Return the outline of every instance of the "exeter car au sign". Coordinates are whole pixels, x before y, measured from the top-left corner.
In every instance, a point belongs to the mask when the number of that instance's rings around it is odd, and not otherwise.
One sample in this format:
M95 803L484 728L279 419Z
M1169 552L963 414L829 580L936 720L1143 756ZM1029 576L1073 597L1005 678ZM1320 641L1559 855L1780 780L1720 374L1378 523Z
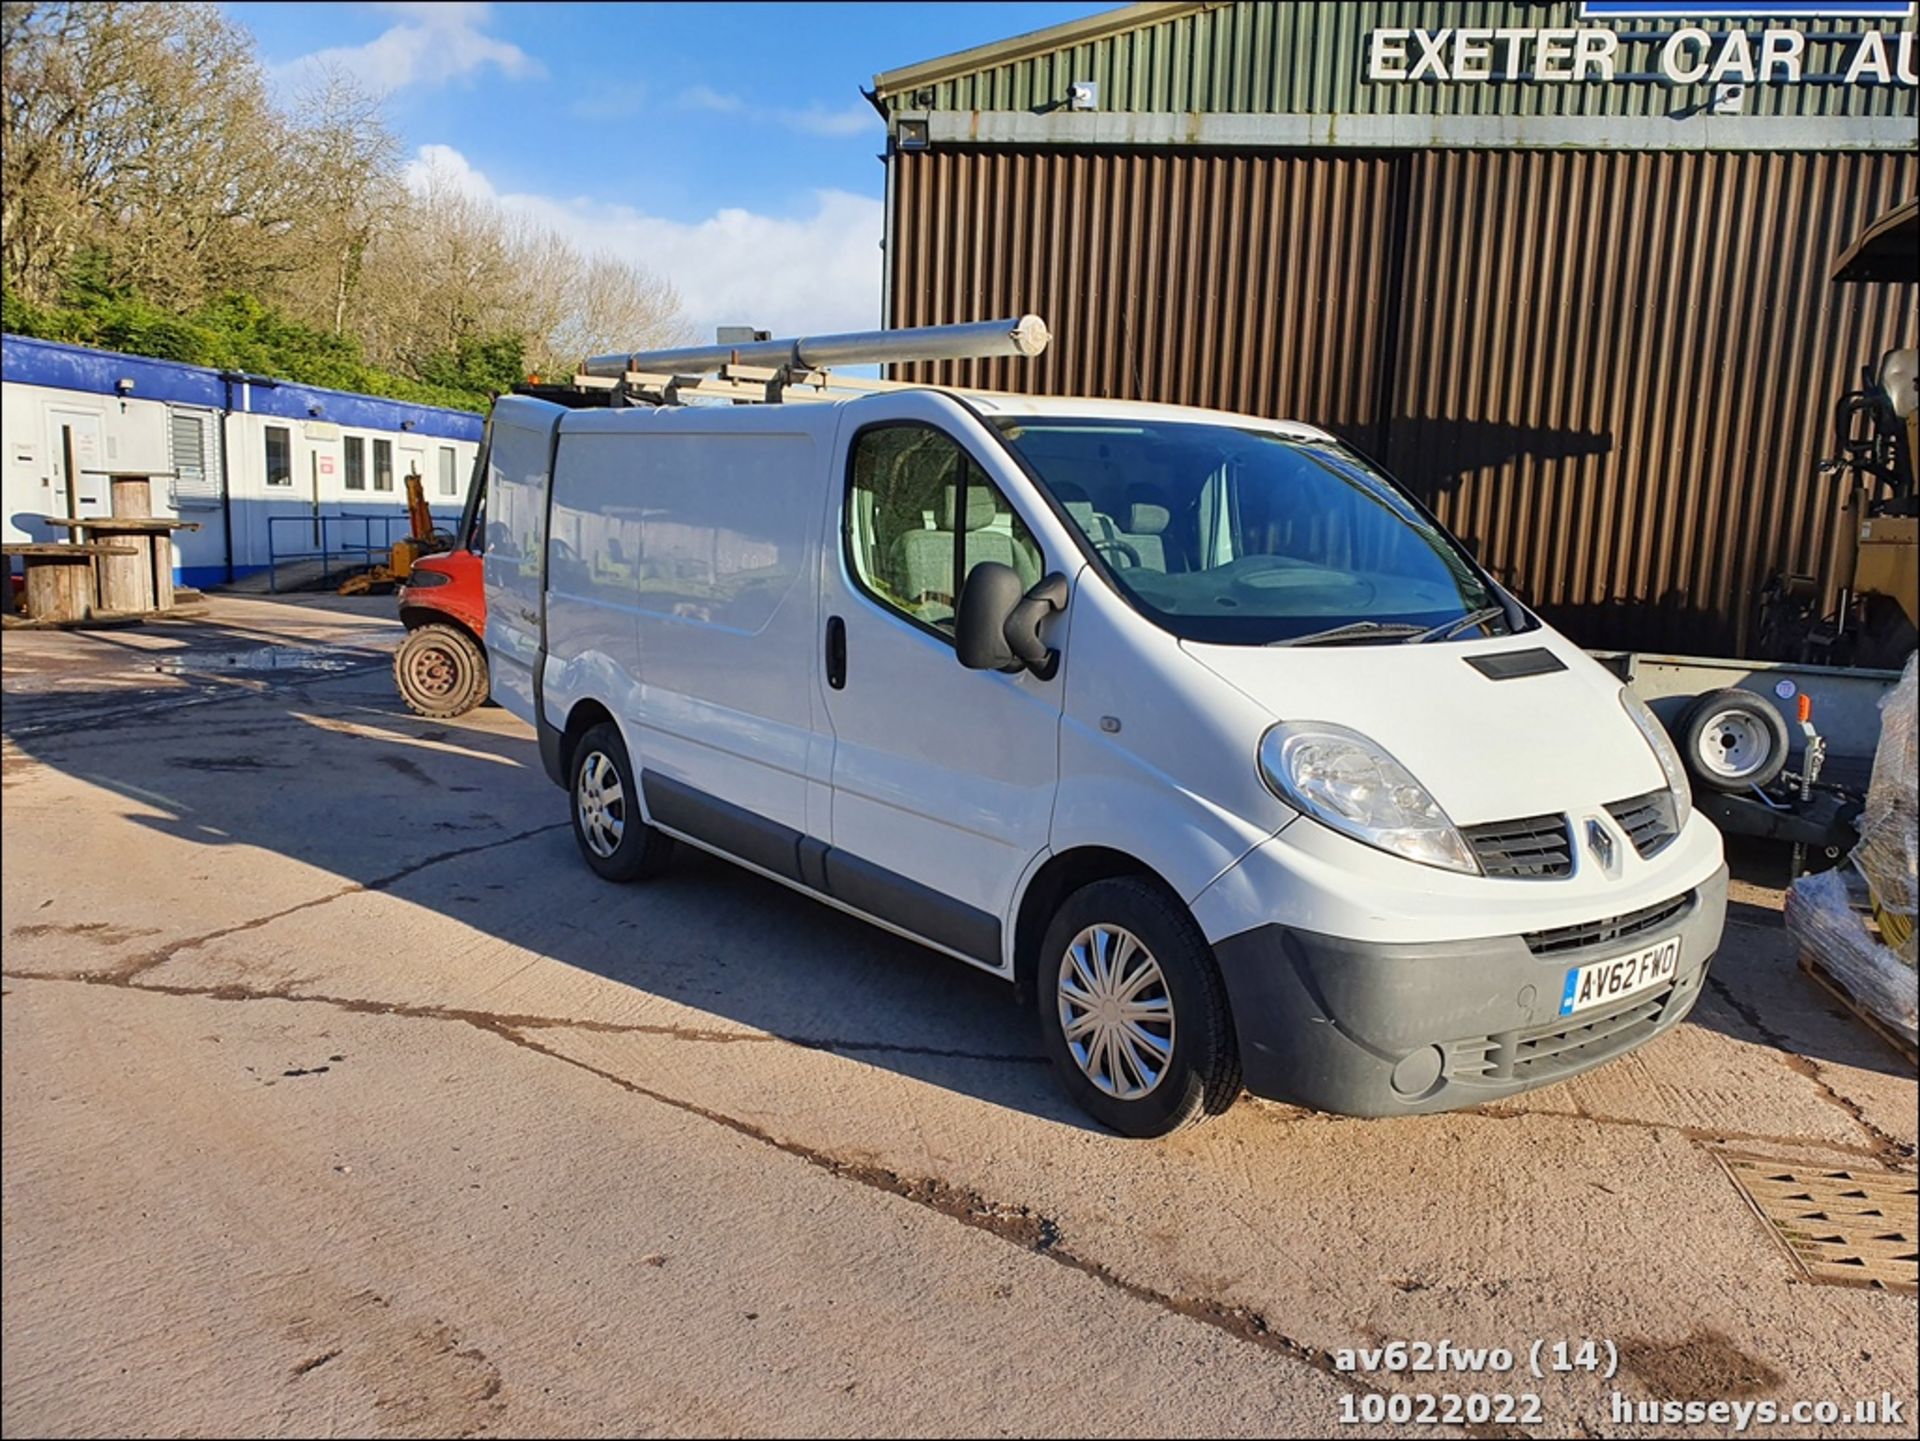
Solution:
M1585 0L1581 17L1614 23L1563 27L1380 27L1369 33L1367 77L1373 81L1604 83L1658 79L1674 85L1798 84L1807 81L1916 86L1916 35L1910 28L1891 34L1878 30L1841 35L1828 31L1814 37L1838 44L1838 63L1831 74L1811 75L1805 70L1809 32L1802 28L1770 25L1756 33L1740 27L1713 31L1677 19L1765 20L1769 18L1843 17L1894 20L1906 19L1914 7L1905 0L1836 0L1832 3L1720 4L1699 0L1683 5L1665 0ZM1623 39L1653 44L1656 74L1627 74L1620 69ZM1613 26L1636 21L1649 27L1625 36Z

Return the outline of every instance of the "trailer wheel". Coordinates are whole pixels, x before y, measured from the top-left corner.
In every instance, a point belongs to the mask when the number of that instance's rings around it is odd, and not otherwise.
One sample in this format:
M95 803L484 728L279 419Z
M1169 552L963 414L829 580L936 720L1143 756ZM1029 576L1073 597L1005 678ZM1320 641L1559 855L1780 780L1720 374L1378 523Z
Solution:
M409 631L395 654L394 673L397 689L408 708L421 716L434 719L451 719L477 708L488 696L487 658L479 645L468 634L450 625L428 624Z
M1685 766L1692 777L1705 788L1724 793L1737 793L1769 784L1780 775L1788 760L1789 736L1787 725L1779 711L1766 699L1732 688L1710 692L1696 699L1682 717L1676 734Z

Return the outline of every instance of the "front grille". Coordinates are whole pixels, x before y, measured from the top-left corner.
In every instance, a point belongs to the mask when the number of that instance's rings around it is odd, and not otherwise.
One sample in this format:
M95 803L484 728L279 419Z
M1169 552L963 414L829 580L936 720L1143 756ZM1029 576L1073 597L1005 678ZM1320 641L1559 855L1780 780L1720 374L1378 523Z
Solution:
M1553 814L1465 827L1462 831L1487 876L1509 878L1550 878L1568 875L1572 869L1571 834L1565 814Z
M1605 809L1627 834L1641 858L1651 857L1666 847L1676 836L1678 831L1671 792L1661 789L1639 796L1608 804Z
M1525 933L1523 937L1530 951L1538 957L1616 941L1660 927L1685 912L1692 904L1694 893L1689 892L1676 898L1621 915L1590 922Z
M1646 1039L1659 1025L1678 988L1672 982L1651 995L1629 998L1618 1008L1583 1017L1558 1019L1531 1029L1478 1037L1448 1046L1447 1077L1464 1083L1521 1081L1539 1084L1620 1054Z

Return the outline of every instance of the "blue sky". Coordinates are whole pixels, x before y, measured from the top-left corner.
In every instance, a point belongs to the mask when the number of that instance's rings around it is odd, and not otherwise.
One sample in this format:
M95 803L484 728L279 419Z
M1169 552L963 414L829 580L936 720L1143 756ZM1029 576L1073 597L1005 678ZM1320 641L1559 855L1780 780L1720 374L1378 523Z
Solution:
M222 7L255 34L278 91L290 96L320 58L341 66L381 94L416 175L431 165L467 189L568 232L580 245L638 258L676 283L691 321L703 332L721 321L753 322L783 331L861 328L878 323L883 126L860 93L875 73L1111 8L1106 3L634 4L233 4Z

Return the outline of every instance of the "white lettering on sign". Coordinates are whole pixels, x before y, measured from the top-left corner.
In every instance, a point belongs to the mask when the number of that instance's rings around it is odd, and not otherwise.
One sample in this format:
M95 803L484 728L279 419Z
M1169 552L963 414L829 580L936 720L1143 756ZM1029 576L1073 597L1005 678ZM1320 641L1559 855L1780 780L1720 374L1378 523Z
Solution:
M1575 78L1580 81L1594 80L1612 83L1615 73L1615 57L1618 47L1618 35L1609 29L1587 29L1576 33Z
M1491 40L1495 32L1491 28L1463 27L1454 32L1452 78L1456 80L1483 80L1491 77L1485 67L1491 56Z
M1572 79L1572 71L1563 64L1572 58L1574 31L1569 29L1543 29L1538 32L1533 73L1535 80L1554 82L1564 82Z
M1610 27L1380 27L1369 33L1366 77L1373 81L1476 82L1529 80L1546 83L1616 83L1620 78L1620 35ZM1667 35L1656 53L1659 76L1672 85L1779 83L1799 84L1806 80L1807 33L1793 28L1767 28L1757 41L1741 28L1714 33L1697 26L1681 26ZM1874 30L1847 38L1845 84L1920 85L1916 72L1920 39L1912 30L1892 35Z
M1502 28L1494 30L1494 37L1503 47L1501 64L1503 75L1510 78L1519 75L1522 70L1522 52L1524 44L1533 32L1523 28Z
M1443 29L1436 32L1416 30L1413 37L1421 49L1422 53L1410 72L1409 78L1418 80L1430 71L1439 79L1451 79L1447 70L1444 57L1444 45L1451 31Z
M1672 34L1661 48L1660 67L1663 74L1673 83L1683 85L1697 83L1706 77L1708 66L1705 56L1712 39L1706 32L1696 27L1683 27ZM1681 53L1683 49L1697 52L1698 63L1682 69Z
M1776 67L1784 70L1784 79L1797 83L1803 79L1804 34L1796 30L1768 29L1763 36L1759 78L1763 84L1774 81Z
M1889 64L1883 36L1878 31L1871 31L1864 35L1846 76L1847 84L1860 83L1869 78L1880 83L1887 83L1889 79Z
M1752 49L1745 31L1735 30L1728 35L1709 74L1709 81L1714 84L1733 81L1750 84L1755 78Z
M1410 32L1405 29L1379 28L1370 34L1368 78L1375 80L1402 80L1406 78L1406 42Z

